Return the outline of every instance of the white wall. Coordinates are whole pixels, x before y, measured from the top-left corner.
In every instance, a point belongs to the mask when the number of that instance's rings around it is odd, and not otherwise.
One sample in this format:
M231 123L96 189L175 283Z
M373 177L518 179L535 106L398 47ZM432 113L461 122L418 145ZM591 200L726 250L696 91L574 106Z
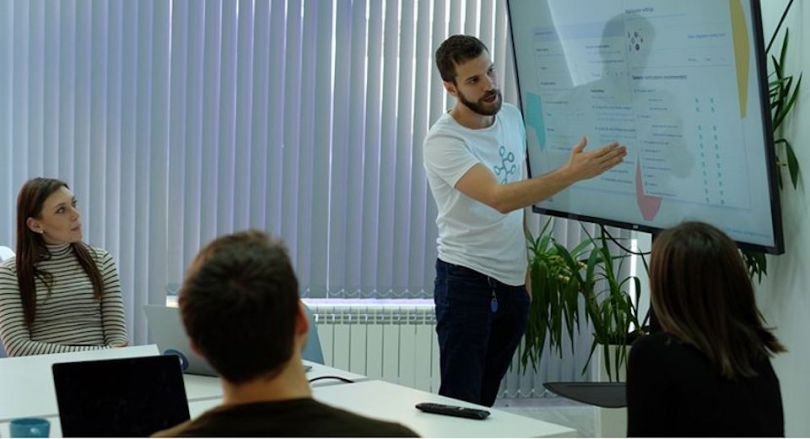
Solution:
M807 407L810 407L810 320L810 220L810 204L807 199L807 180L810 176L810 126L807 122L810 115L810 32L804 29L810 22L810 5L805 1L799 0L794 3L786 24L790 29L790 40L787 69L791 72L804 72L805 76L800 94L800 100L786 132L796 151L804 176L797 191L790 188L782 191L783 222L786 244L786 254L768 259L768 276L758 288L758 298L761 310L770 325L776 327L776 334L790 351L786 354L780 355L773 362L780 379L785 413L786 435L791 436L810 436L810 418ZM786 2L782 0L767 0L762 2L765 37L771 34L779 19Z

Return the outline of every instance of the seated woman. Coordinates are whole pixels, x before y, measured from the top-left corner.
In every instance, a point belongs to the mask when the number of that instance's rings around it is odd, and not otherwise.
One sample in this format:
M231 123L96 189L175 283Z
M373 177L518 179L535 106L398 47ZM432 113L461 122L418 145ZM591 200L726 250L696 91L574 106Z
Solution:
M662 332L637 339L630 351L627 376L628 436L756 436L765 437L784 436L783 408L779 382L771 365L770 356L786 350L766 326L756 305L753 287L735 243L721 231L705 223L687 222L661 233L654 242L650 268L651 303Z
M35 178L25 183L18 196L17 215L17 240L16 255L0 264L0 339L10 356L33 355L126 346L128 338L118 274L112 256L104 250L88 246L82 242L81 222L76 199L66 183L55 179Z

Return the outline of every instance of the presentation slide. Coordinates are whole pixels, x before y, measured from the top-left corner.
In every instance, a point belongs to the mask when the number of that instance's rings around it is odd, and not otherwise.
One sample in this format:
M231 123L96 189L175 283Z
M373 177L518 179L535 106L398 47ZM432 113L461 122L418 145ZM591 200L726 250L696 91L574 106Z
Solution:
M580 182L535 207L542 212L649 231L664 229L685 220L702 220L720 227L741 244L775 253L783 251L778 198L773 173L767 97L763 91L762 47L759 11L747 0L509 0L509 9L521 103L527 130L530 174L540 176L568 162L572 146L583 136L589 137L589 150L616 140L628 147L626 162L598 177Z

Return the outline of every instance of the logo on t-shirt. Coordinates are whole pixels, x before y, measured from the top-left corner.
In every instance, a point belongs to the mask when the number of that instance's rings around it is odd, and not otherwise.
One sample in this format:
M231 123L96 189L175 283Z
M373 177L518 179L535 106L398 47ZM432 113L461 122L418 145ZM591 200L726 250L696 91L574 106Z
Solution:
M501 145L499 148L499 153L501 160L501 165L495 165L494 169L495 175L499 178L501 183L504 184L508 182L508 177L515 174L517 169L514 153L508 152L505 146Z

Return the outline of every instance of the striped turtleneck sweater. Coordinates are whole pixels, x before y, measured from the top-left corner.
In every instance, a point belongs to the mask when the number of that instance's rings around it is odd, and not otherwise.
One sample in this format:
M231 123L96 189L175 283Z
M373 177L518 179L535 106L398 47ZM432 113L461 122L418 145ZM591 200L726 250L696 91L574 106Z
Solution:
M82 268L69 243L47 247L52 257L37 263L38 268L51 274L53 278L50 292L40 279L36 278L36 312L34 322L30 329L26 326L18 284L15 256L0 264L0 338L9 356L36 355L97 349L106 347L126 345L128 338L119 278L112 256L105 250L92 247L88 248L103 278L104 290L101 301L94 299L92 283Z

